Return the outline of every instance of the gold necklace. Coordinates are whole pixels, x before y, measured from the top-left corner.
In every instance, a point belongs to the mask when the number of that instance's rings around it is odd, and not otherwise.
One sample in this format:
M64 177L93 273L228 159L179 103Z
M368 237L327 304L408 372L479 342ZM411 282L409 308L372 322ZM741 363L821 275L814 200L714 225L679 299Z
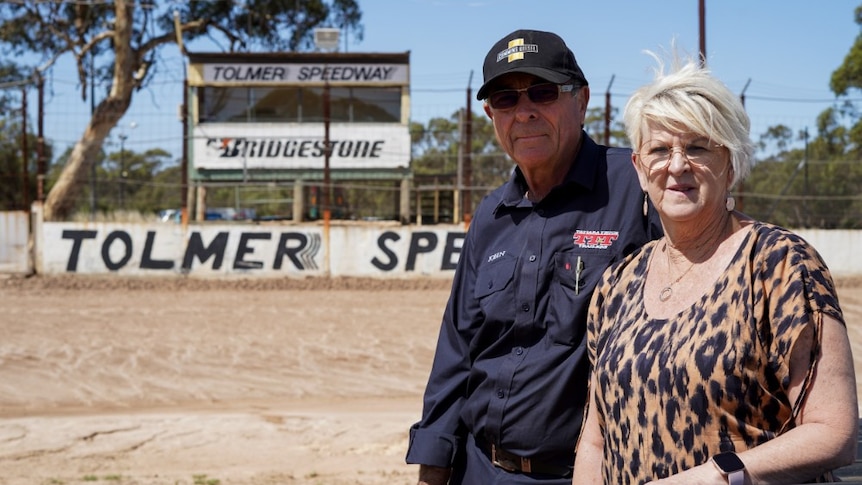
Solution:
M695 263L691 263L689 267L673 281L662 289L659 294L659 298L661 302L665 302L669 300L673 295L673 291L672 286L679 282L695 265ZM667 251L667 243L665 239L664 244L664 251L666 255L666 259L668 264L668 271L670 275L670 263L669 254Z

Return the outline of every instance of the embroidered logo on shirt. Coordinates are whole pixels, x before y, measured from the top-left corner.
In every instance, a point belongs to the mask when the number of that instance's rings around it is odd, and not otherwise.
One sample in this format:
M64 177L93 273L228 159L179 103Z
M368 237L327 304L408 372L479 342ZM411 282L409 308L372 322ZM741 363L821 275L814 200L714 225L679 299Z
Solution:
M497 259L504 256L506 252L507 251L501 251L491 255L488 259L488 263L492 262Z
M601 249L606 250L619 238L619 231L599 231L577 230L573 235L573 244L581 248L596 249Z

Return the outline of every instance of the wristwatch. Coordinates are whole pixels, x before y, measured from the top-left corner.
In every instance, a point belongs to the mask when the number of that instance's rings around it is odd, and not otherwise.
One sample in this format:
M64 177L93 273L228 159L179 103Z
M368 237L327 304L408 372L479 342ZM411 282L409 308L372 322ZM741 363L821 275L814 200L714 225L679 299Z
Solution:
M745 465L737 455L733 452L722 452L712 457L712 461L721 473L727 477L729 485L744 485L745 480L744 477Z

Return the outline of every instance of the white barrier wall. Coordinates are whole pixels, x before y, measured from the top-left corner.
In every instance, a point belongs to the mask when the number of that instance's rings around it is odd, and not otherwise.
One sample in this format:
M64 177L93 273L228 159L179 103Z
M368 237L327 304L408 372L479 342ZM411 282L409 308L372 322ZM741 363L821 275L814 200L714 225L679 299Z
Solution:
M31 260L29 252L29 214L25 211L11 211L7 212L0 212L0 273L6 273L13 274L17 273L26 274L31 272Z
M458 259L465 234L464 226L452 225L425 227L403 226L392 223L332 224L328 231L320 224L196 224L185 227L172 223L60 223L45 222L38 225L36 271L43 274L58 274L185 275L205 277L236 275L270 277L339 276L394 277L427 276L451 278Z
M862 275L862 257L860 257L860 249L862 249L862 231L856 230L799 229L794 231L815 247L821 255L830 269L833 276L857 276Z
M322 224L251 224L211 223L183 226L172 223L66 223L41 222L40 207L34 206L33 215L35 272L43 274L187 275L201 277L246 276L276 277L333 276L386 277L431 277L452 278L467 230L463 225L406 226L393 223L333 223L327 231ZM817 248L836 277L862 275L862 259L855 248L862 247L862 231L840 230L797 230L799 234Z
M330 227L328 245L323 227L312 225L281 226L231 225L191 225L186 228L171 224L98 223L94 224L44 223L41 250L42 257L36 272L47 274L76 273L93 274L159 275L186 274L193 276L226 276L233 275L278 277L289 276L440 276L450 277L459 256L464 233L460 226L436 226L432 229L343 226Z

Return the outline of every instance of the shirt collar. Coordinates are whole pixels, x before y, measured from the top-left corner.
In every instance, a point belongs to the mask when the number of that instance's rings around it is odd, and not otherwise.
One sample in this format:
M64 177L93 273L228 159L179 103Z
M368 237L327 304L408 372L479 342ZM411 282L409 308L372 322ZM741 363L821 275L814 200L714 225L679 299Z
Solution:
M604 154L608 147L597 145L583 130L581 134L582 139L581 146L572 165L566 175L562 183L552 189L551 194L571 184L577 184L587 191L591 191L595 185L596 175L599 163L596 162L605 158ZM501 199L497 206L515 207L524 202L526 192L528 188L522 172L516 165L511 176L503 191Z

